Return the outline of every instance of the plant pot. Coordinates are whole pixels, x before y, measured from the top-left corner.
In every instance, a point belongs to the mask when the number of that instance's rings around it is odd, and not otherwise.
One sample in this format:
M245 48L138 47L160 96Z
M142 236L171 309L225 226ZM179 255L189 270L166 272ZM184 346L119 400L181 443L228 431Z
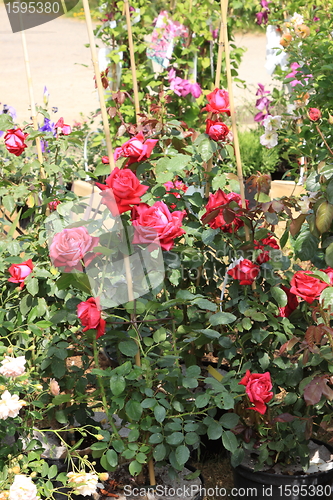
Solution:
M247 466L241 465L234 469L234 486L237 491L239 499L254 497L258 500L265 500L269 499L276 500L328 500L332 498L333 469L307 474L301 474L293 475L272 473L261 471L255 472ZM329 445L324 445L333 454L333 447ZM313 441L317 444L323 445L324 443L314 440Z

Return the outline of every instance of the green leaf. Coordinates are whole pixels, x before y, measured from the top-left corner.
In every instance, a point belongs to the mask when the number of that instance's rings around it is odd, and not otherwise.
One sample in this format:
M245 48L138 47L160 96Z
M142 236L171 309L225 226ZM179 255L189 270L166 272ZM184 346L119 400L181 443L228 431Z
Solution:
M181 444L184 440L184 435L180 432L174 432L168 436L167 437L166 439L167 443L173 446L177 446Z
M104 450L109 447L108 443L104 442L95 442L97 443L93 443L90 447L91 449L96 451L97 450Z
M170 159L167 165L167 170L172 172L175 173L183 172L184 171L184 167L191 161L191 156L187 155L179 154L174 157Z
M233 453L236 451L238 444L236 436L230 431L225 431L222 435L222 442L225 448L232 453Z
M233 322L237 319L236 316L230 313L223 312L219 312L215 314L210 316L209 321L210 322L212 326L229 324Z
M333 287L332 286L325 288L321 293L320 297L320 301L324 308L327 309L330 307L331 308L333 308Z
M55 416L56 419L59 423L64 424L68 422L67 417L64 411L62 410L58 410L60 411L56 411Z
M141 405L138 401L132 400L131 400L126 403L125 408L127 416L132 420L137 421L139 420L142 414L143 410Z
M157 343L161 342L166 340L166 332L165 328L161 327L156 331L154 332L153 337L154 341Z
M238 448L232 453L231 458L231 464L234 468L241 464L245 456L245 453L243 449L242 448Z
M110 449L108 450L107 451L105 455L107 460L107 461L111 467L116 467L118 464L118 456L115 450L111 449Z
M213 155L217 148L215 142L210 140L207 136L205 139L201 140L200 144L198 146L198 151L202 158L204 162L207 162Z
M52 399L52 404L55 405L59 405L64 403L67 402L71 401L72 397L72 395L70 394L60 394L56 396Z
M131 429L128 436L128 442L137 442L139 438L139 433L140 435L139 429L135 428L133 429Z
M228 429L232 429L237 425L239 420L239 416L234 413L225 413L220 419L220 423L223 427Z
M139 474L142 470L142 464L141 464L135 460L133 460L129 465L129 471L132 476L135 476Z
M216 235L216 234L220 233L220 229L216 229L208 228L210 229L205 229L202 233L202 242L206 245L208 245L212 243Z
M138 351L138 347L135 341L133 340L129 340L127 341L121 341L119 344L119 349L124 355L132 357L136 355Z
M313 235L312 235L310 231L305 231L300 233L297 238L294 247L296 257L304 261L312 260L316 253L319 246L319 240Z
M216 304L206 299L201 298L193 300L193 303L199 306L200 309L208 310L212 311L216 311L216 307L217 308Z
M147 459L147 455L145 453L140 452L136 455L136 459L139 463L143 464L146 463Z
M158 444L155 448L154 447L153 456L156 462L164 460L165 457L167 453L167 450L164 444L160 443L162 444Z
M23 316L26 316L27 314L30 310L32 306L32 299L31 295L25 295L21 301L20 302L20 311Z
M57 475L58 471L57 465L53 464L49 469L48 473L47 475L49 479L51 479L55 477Z
M120 375L112 375L110 379L110 389L114 396L118 396L123 393L126 387L126 382L124 377Z
M183 445L179 445L181 446L178 446L175 452L176 459L179 464L183 464L183 465L188 461L190 456L190 452L187 446Z
M287 295L283 289L279 287L271 287L271 292L272 296L276 301L279 307L283 307L287 305L288 300Z
M2 113L1 115L0 113L0 131L6 131L13 128L14 125L13 120L10 114L6 113Z
M208 438L214 440L219 439L221 436L223 431L222 427L218 422L214 421L208 426L207 432Z
M10 214L14 211L16 204L14 199L13 196L9 195L7 195L2 198L2 203L5 208Z
M154 408L154 415L157 421L159 422L163 422L166 416L166 409L162 406L160 405L156 405Z
M163 440L163 435L161 433L157 432L150 435L149 439L149 443L153 444L157 444L162 442Z
M332 223L333 217L333 205L326 201L323 201L318 208L316 212L316 226L318 230L322 233L327 232L330 228Z
M331 243L327 248L325 254L325 259L326 263L329 267L333 267L333 243Z
M210 398L209 394L205 393L204 393L196 396L195 400L195 404L197 408L202 408L206 406L207 406L208 402L209 402Z

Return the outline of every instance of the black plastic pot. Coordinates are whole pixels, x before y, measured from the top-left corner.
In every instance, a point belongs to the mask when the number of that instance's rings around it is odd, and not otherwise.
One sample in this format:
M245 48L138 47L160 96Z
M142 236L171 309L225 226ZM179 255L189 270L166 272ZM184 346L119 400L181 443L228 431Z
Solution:
M235 496L241 499L254 497L257 500L329 500L333 498L332 492L333 478L333 469L310 474L288 475L270 473L261 471L255 472L246 466L240 465L234 469L234 489ZM318 444L324 444L333 454L333 447L318 441L312 440Z

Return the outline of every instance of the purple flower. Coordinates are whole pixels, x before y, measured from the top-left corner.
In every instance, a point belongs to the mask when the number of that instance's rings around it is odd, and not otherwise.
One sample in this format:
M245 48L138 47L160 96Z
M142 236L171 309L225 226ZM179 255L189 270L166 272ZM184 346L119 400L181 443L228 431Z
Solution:
M43 126L39 127L39 130L43 132L51 132L54 137L56 134L55 124L49 119L45 117L44 118L44 122ZM43 151L44 153L48 146L48 142L43 139L41 139L41 145L42 153Z
M268 15L270 12L268 6L269 2L266 0L261 0L260 4L262 8L261 11L256 14L257 22L258 25L261 25L262 23L267 24L268 20Z
M297 74L300 78L303 74L303 71L297 71L299 70L297 69L302 67L296 62L295 62L291 64L290 67L293 70L288 74L287 74L285 78L292 78L296 77L295 79L290 82L291 87L294 87L299 84L302 85L303 85L301 81L296 79L298 78L296 76ZM308 78L312 77L312 74L309 74L304 78L306 83L308 83Z
M254 117L254 121L258 122L259 123L263 122L263 121L266 117L270 115L270 113L268 107L257 113Z
M202 94L202 90L199 84L195 82L193 84L191 81L177 77L174 68L170 69L168 74L168 78L170 85L170 89L174 91L178 96L184 97L191 93L194 98L198 98Z
M270 94L270 91L266 91L263 84L258 83L258 89L255 95L258 96L258 95L263 96L265 94Z
M256 108L260 110L262 110L269 107L271 101L265 96L264 96L257 99L256 104Z

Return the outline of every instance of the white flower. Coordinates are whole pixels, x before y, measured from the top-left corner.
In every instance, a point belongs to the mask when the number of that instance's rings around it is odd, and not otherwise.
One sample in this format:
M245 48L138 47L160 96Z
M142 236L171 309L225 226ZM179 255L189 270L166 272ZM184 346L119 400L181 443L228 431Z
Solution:
M98 476L96 474L90 473L81 472L77 473L71 472L66 475L69 479L69 485L74 488L80 494L84 496L89 496L96 492L98 480Z
M14 481L9 490L9 500L39 500L39 497L37 495L37 489L31 478L27 476L23 475L15 475Z
M269 150L278 144L278 134L274 131L269 131L264 134L260 136L260 143L264 146L266 146Z
M291 17L290 21L294 26L295 27L304 24L304 20L303 16L295 12L294 13L292 17Z
M49 387L50 391L53 396L56 396L60 394L60 388L58 382L53 378L54 379L50 379L50 382Z
M15 418L18 414L21 408L26 405L25 401L19 400L19 396L15 394L11 395L7 390L1 395L0 406L0 420L4 420L10 417Z
M20 356L16 358L12 358L8 356L5 356L3 360L1 362L2 366L0 368L0 374L5 376L6 377L17 377L21 375L25 372L25 366L26 361L24 356Z
M269 115L264 119L263 123L266 132L269 131L274 131L280 128L281 128L281 116L277 115L275 116Z

